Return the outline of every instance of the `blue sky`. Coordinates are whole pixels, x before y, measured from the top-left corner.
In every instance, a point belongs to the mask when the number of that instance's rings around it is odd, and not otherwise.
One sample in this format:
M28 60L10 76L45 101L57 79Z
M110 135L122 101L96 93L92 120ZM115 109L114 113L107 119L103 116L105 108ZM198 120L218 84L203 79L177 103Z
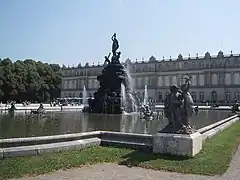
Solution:
M203 56L207 50L212 54L216 54L220 49L225 53L230 53L231 49L235 53L240 53L240 25L239 21L240 17L240 1L236 0L130 0L0 0L0 58L10 57L13 60L30 58L47 62L63 64L69 65L89 62L90 64L104 61L104 56L108 54L111 50L111 42L110 37L115 31L120 42L120 50L122 53L122 59L130 58L135 61L135 59L148 59L152 54L158 59L169 58L168 56L177 57L180 52L184 56L188 56L189 52L193 57L198 53Z

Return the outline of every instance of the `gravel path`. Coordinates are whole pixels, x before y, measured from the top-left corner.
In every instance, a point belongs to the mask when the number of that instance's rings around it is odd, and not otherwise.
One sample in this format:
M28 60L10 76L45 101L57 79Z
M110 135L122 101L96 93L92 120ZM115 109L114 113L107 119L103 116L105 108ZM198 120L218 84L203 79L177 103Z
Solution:
M146 169L135 167L130 168L125 166L121 166L116 164L99 164L90 166L86 166L81 168L76 168L65 171L59 171L48 174L42 175L36 177L22 178L17 180L76 180L240 180L240 145L237 151L233 158L229 168L226 173L222 176L210 176L188 175L170 172L157 171Z

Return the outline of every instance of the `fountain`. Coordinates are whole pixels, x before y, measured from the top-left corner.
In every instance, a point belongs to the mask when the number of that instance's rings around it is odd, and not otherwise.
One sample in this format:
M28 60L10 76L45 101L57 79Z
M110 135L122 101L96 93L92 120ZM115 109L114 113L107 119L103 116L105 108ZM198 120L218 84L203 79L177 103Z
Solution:
M131 91L126 90L125 86L122 82L121 87L121 100L122 110L124 110L124 112L129 113L133 112L137 112L138 107L137 107L134 96L133 97L132 93L129 92Z
M148 105L148 96L147 85L145 85L144 94L144 100L143 105L146 105L144 106Z
M152 120L153 118L153 112L150 107L148 101L148 96L147 85L145 85L144 95L144 99L143 103L141 107L141 111L140 111L142 115L142 118L148 120Z
M152 122L144 121L140 120L138 114L124 115L111 115L114 114L120 114L124 111L129 112L134 112L136 108L133 92L132 82L130 74L129 67L126 68L119 62L120 54L117 50L119 46L115 33L112 37L113 44L111 62L109 59L111 53L105 57L104 67L101 74L97 78L100 83L98 91L94 93L94 99L90 98L87 99L87 91L85 85L83 89L83 100L84 112L102 114L63 113L65 112L53 114L47 113L45 125L40 124L44 121L38 121L39 125L36 122L36 118L34 117L23 115L19 117L4 115L0 116L0 139L5 138L14 138L10 140L3 140L1 144L0 158L16 156L36 155L47 152L53 152L66 149L80 149L87 147L101 145L126 145L129 147L139 149L145 148L156 153L168 154L186 156L193 156L201 150L203 141L211 137L230 125L223 123L235 122L240 119L235 115L220 122L214 123L222 118L222 115L216 116L213 111L201 112L199 118L190 122L193 112L193 100L189 91L191 78L187 77L184 84L179 87L176 85L171 86L170 93L166 98L164 102L164 118L161 114L161 119L153 118L153 113L149 106L147 85L145 85L144 104L144 119L153 120ZM34 145L34 151L29 151L30 146ZM39 138L34 138L30 136L42 136L38 143ZM152 135L139 135L139 133L148 133ZM56 135L52 139L47 135ZM12 103L12 110L17 111ZM118 132L120 131L132 133L130 134ZM193 128L192 123L194 123L196 129ZM31 138L19 138L27 136ZM93 132L84 132L86 131L95 131ZM42 144L44 140L44 147Z
M83 91L83 107L89 106L88 105L87 92L85 85L84 84Z
M83 104L82 102L83 106L82 112L88 112L89 110L89 105L87 95L87 91L85 86L84 84L83 91Z
M112 55L111 62L109 58L111 54L110 52L108 56L105 56L104 69L102 70L102 74L97 77L97 79L99 82L100 86L97 92L94 93L94 100L89 103L89 113L93 113L116 114L120 114L123 112L122 105L123 103L121 94L124 93L126 98L125 109L127 112L131 112L135 111L135 102L134 98L132 94L132 89L129 82L129 75L122 64L121 64L119 60L120 58L121 52L117 52L119 45L118 41L116 37L116 32L112 37L113 44L112 45ZM125 92L121 92L122 88L122 83L125 88Z
M128 64L127 63L125 71L127 78L128 81L127 82L128 87L130 92L133 92L133 88L134 90L133 85L134 84L130 73L130 65Z
M126 92L124 84L122 82L121 87L121 95L122 99L121 100L121 104L124 111L126 104Z
M136 98L133 94L134 90L133 85L133 81L130 74L130 66L127 64L125 71L126 77L125 87L128 87L124 89L126 90L126 94L125 92L126 95L126 112L130 113L131 112L137 112L138 108L138 106L135 99Z

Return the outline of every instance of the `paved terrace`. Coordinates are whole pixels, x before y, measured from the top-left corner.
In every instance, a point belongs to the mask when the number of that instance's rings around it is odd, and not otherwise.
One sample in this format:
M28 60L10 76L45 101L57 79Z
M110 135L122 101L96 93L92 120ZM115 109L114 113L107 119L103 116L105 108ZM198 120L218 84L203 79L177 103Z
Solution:
M152 170L135 167L128 167L115 164L100 164L89 166L84 166L80 168L76 168L65 171L59 171L48 174L38 176L34 177L24 177L17 180L77 180L240 180L240 145L237 151L232 160L230 166L227 171L223 176L208 176L192 175L188 175L171 172L156 171Z

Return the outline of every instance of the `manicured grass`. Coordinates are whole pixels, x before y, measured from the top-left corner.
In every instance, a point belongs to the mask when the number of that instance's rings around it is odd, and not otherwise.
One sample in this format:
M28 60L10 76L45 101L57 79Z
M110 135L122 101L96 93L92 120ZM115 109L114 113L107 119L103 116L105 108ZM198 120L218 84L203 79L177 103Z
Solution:
M35 175L49 172L60 169L66 169L83 165L107 162L116 163L131 166L138 166L147 168L185 173L189 173L207 175L213 175L222 174L226 171L239 142L240 132L240 122L236 122L235 124L210 140L205 143L202 152L193 158L189 158L165 155L155 155L151 153L144 153L129 149L110 147L95 147L89 148L79 151L72 151L53 154L47 154L39 156L10 158L8 159L0 160L0 179L4 179L16 177L20 177L26 174Z

